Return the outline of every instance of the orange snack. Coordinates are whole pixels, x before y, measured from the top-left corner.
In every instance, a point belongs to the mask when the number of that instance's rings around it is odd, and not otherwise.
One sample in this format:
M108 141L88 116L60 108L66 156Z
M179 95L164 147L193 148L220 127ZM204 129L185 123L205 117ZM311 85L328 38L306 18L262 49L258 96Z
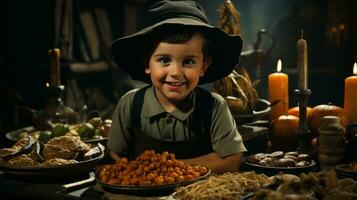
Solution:
M104 182L109 184L116 185L148 186L153 185L171 184L200 177L208 172L208 168L197 165L193 166L189 165L181 161L175 159L175 155L166 151L160 154L152 150L148 150L141 154L134 160L128 161L128 159L124 157L119 160L114 164L110 165L104 165L99 173L99 179Z

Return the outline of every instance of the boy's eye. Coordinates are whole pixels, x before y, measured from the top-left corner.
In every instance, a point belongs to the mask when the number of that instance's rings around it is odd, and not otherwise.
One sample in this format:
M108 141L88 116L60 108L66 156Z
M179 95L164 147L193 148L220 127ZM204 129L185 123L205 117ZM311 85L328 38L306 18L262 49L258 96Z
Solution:
M183 65L191 65L195 64L195 61L192 59L186 59L183 61Z
M165 57L160 57L158 60L158 62L162 63L160 64L165 64L165 65L169 64L171 60L170 59L169 57L163 56Z

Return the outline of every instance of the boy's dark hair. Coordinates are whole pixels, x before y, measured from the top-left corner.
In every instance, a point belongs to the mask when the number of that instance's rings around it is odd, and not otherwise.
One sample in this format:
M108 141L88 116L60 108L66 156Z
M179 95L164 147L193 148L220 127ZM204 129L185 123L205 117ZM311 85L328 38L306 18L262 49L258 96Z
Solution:
M202 30L195 28L196 29L190 28L179 28L175 27L177 28L164 28L153 30L153 31L150 36L145 45L144 51L142 55L142 60L146 67L152 54L159 44L161 42L169 43L174 44L181 44L186 42L196 35L200 35L204 40L203 47L202 45L202 50L204 58L205 59L211 55L212 51L212 43Z

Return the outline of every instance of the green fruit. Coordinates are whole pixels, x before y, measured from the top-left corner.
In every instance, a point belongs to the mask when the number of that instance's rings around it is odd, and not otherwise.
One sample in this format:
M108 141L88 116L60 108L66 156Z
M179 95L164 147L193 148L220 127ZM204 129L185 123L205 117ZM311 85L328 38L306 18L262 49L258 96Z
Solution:
M81 138L82 139L89 139L93 137L95 133L95 130L92 124L88 123L82 123L77 129L77 131L79 135Z
M43 131L42 131L39 136L38 140L41 142L46 143L51 139L52 139L52 137L53 135L51 131L47 130Z
M52 130L51 131L53 135L53 137L57 137L65 135L69 130L69 125L67 124L61 123L56 125L52 128Z

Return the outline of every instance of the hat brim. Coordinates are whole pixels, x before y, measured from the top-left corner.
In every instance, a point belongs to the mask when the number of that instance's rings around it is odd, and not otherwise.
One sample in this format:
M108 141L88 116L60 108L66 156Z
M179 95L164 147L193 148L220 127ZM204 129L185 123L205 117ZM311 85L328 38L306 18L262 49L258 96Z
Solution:
M240 36L227 34L222 30L214 26L189 18L171 18L145 28L132 35L120 38L114 41L111 48L114 59L118 66L129 74L132 79L142 81L147 83L151 82L150 78L145 72L145 67L140 57L144 50L147 37L146 36L151 33L151 31L159 27L162 28L176 26L198 27L204 30L209 39L212 43L213 48L211 52L212 62L208 68L204 76L200 78L199 84L204 84L218 80L230 74L239 62L239 59L242 48L242 41Z

